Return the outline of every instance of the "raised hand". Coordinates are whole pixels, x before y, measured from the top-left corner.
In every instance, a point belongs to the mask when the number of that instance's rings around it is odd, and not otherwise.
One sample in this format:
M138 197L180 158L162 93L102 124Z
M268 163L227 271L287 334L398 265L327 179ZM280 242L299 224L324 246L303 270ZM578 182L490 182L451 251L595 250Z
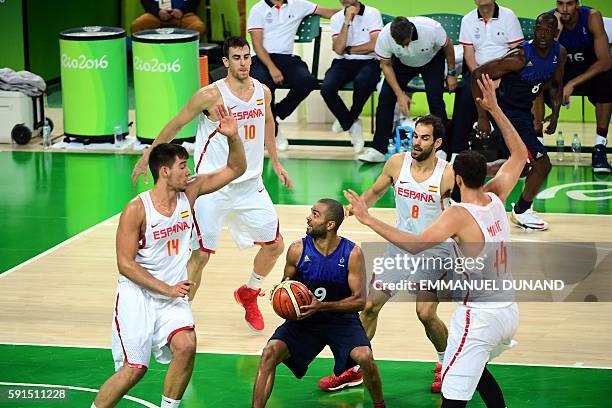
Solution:
M365 223L369 217L368 208L365 199L354 191L349 189L350 190L344 190L343 193L346 199L349 201L352 213L357 219L361 223Z
M499 85L499 81L493 81L487 73L478 79L477 83L482 93L482 98L478 97L476 99L480 106L488 111L490 111L498 107L496 94L496 90Z
M217 128L217 131L227 137L233 136L237 135L238 131L238 124L230 109L226 109L223 104L219 104L215 106L215 111L219 124Z

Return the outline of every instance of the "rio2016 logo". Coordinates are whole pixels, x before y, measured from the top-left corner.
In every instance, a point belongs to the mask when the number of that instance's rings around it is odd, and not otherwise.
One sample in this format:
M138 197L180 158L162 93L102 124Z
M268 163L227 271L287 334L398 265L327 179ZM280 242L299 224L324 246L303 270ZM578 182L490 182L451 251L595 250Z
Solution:
M181 71L181 67L180 62L178 58L171 62L166 63L160 62L157 58L153 58L148 61L143 60L139 57L135 55L133 62L134 70L138 71L147 72L160 73L171 72L177 73Z
M88 58L82 54L75 58L73 58L65 53L63 53L61 57L61 65L63 68L76 69L86 70L97 69L104 69L108 68L109 64L106 54L99 58L94 59Z

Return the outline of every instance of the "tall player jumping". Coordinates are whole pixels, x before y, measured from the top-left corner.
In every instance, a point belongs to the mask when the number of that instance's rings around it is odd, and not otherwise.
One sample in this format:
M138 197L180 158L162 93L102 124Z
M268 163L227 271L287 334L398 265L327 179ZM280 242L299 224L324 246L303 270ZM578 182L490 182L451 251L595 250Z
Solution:
M274 134L274 121L270 107L271 93L267 87L249 76L251 61L250 47L243 37L229 37L223 42L224 64L228 69L227 77L199 90L179 113L162 130L152 145L171 141L182 128L198 115L199 119L195 151L195 172L206 174L222 166L227 155L228 147L226 139L219 137L217 130L218 118L211 108L219 104L230 107L237 120L246 152L247 170L243 175L222 189L197 200L194 207L196 233L192 244L193 252L188 266L189 278L195 282L190 294L191 299L200 285L202 271L212 254L216 251L224 222L227 222L232 237L241 250L257 244L261 247L254 260L253 270L246 284L235 290L234 297L245 309L245 320L252 329L259 331L264 329L264 320L257 303L264 278L269 274L285 247L279 231L278 217L261 178L264 160L264 145L267 150L274 170L283 185L292 188L292 181L278 160ZM148 154L146 150L132 172L133 181L146 172Z
M478 83L483 96L476 99L481 107L489 112L498 125L511 155L501 167L494 178L485 185L487 169L486 158L476 151L465 151L458 155L453 164L455 180L461 191L461 202L445 210L437 220L419 235L407 233L382 222L369 214L366 200L352 191L346 191L345 195L351 204L353 213L360 222L369 227L390 242L412 253L417 253L452 238L459 255L466 257L487 259L481 272L482 276L511 276L511 262L508 244L510 240L510 228L504 205L506 199L516 185L528 156L527 148L514 128L497 103L494 83L486 73ZM510 299L484 302L482 298L473 300L472 296L465 296L452 316L448 343L442 369L442 408L464 408L477 389L487 407L502 408L506 406L500 387L486 366L487 362L509 346L518 326L518 306Z
M363 195L368 208L373 205L385 194L389 187L393 187L395 197L397 229L415 234L419 234L439 217L443 209L442 198L451 194L454 184L454 174L450 165L445 161L437 157L435 153L442 143L443 127L441 120L433 115L427 115L416 121L411 154L399 153L392 156L375 182ZM416 312L425 329L426 334L438 353L439 363L434 371L434 380L431 386L431 392L441 392L440 372L447 341L448 329L437 314L438 299L436 293L424 290L417 292ZM382 308L397 292L379 290L373 286L369 288L365 309L359 315L370 341L374 336L376 331L378 316ZM338 376L332 374L320 380L319 387L326 391L333 391L362 384L362 371L357 367L350 369ZM436 279L444 275L443 271L421 271L411 276L402 276L398 274L391 278L383 275L383 280L387 282L391 279L399 281L406 277L413 279L421 278ZM435 251L441 256L448 256L447 248L440 246ZM346 212L352 211L349 206Z
M189 179L190 170L187 166L188 153L182 146L160 143L150 151L149 164L154 180L154 188L141 194L128 203L121 215L116 236L117 263L120 274L114 308L112 350L116 372L101 387L91 408L114 407L128 391L141 380L147 370L152 352L157 361L169 365L163 387L161 408L177 408L192 374L196 345L193 316L187 295L193 282L188 279L187 264L191 251L190 246L193 218L191 209L197 197L219 189L244 173L247 164L236 121L223 107L215 107L216 114L220 121L218 131L227 141L229 149L226 165L214 172Z

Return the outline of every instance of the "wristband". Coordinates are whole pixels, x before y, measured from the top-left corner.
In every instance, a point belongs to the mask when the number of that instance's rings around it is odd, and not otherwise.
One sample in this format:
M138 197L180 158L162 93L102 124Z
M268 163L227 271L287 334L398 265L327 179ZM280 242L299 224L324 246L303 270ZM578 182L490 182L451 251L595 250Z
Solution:
M447 75L450 76L456 76L457 74L457 73L456 69L449 69Z

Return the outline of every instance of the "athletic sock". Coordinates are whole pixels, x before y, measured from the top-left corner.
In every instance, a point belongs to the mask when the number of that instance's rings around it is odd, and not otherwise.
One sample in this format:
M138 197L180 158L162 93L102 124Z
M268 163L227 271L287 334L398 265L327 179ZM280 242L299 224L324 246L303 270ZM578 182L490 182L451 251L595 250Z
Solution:
M162 395L162 398L160 408L178 408L180 405L181 400L175 400L168 397Z
M92 403L90 408L97 408L94 403Z
M523 198L522 194L516 204L515 203L514 212L517 214L521 214L528 210L531 206L533 201L527 201Z
M445 352L443 351L441 352L437 352L439 361L441 365L443 363L444 357Z
M597 127L596 131L597 131L596 141L596 145L602 144L600 145L606 146L607 142L607 137L608 129L606 128L601 128Z
M265 277L257 274L253 271L246 285L248 288L256 290L261 288L263 284L263 279L264 281Z

